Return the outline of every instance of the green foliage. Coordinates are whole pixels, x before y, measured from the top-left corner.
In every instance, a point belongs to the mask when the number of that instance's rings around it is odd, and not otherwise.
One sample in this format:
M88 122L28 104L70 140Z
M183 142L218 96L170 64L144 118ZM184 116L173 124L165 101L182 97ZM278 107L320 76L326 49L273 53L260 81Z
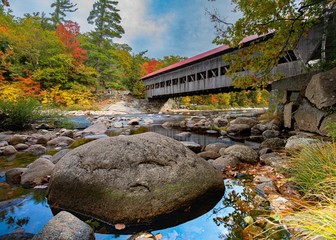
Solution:
M266 89L261 90L259 89L252 91L246 91L225 93L205 95L195 96L190 96L178 98L176 101L189 108L193 110L210 110L227 108L234 107L236 108L241 107L267 107L268 103L269 93Z
M331 137L335 142L336 138L336 122L332 121L333 122L328 122L326 126L326 129L329 137Z
M332 198L335 196L336 192L336 142L327 143L312 145L307 146L299 152L295 154L290 164L291 174L295 182L299 184L300 189L307 195L311 194L327 196L327 197Z
M0 100L0 125L3 130L18 130L28 128L33 123L43 118L44 117L40 110L40 106L39 102L32 98L26 99L21 98L16 101L8 101Z
M237 51L226 55L224 61L230 65L228 76L232 77L234 85L242 88L264 86L270 82L279 79L282 75L271 75L272 68L277 65L280 59L286 56L287 51L294 49L300 37L306 33L308 29L318 22L328 12L335 11L332 7L334 0L320 0L314 1L310 0L292 1L284 1L262 0L257 1L245 0L230 0L235 6L235 12L241 13L240 18L234 23L228 22L216 13L210 13L212 21L216 23L217 36L213 41L218 44L227 44L238 49ZM257 44L253 43L244 49L240 49L242 40L246 37L254 35L265 36L265 39L261 39ZM245 77L235 73L244 70L248 73Z
M75 8L77 4L73 4L70 0L56 0L51 4L51 8L56 8L53 10L55 11L50 14L51 16L51 20L55 26L59 23L63 23L65 22L66 12L74 12L78 10L79 9Z

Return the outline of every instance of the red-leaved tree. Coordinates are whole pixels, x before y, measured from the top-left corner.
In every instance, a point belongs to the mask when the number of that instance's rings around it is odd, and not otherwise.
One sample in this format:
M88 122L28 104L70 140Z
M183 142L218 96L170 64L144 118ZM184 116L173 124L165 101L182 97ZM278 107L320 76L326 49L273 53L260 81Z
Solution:
M57 35L64 44L65 46L66 52L67 54L71 54L75 60L74 63L75 65L79 65L83 63L84 60L88 59L87 54L87 50L82 49L80 46L80 42L78 38L78 36L80 32L80 28L78 24L74 22L70 21L66 22L68 23L62 24L60 23L57 25L56 32Z

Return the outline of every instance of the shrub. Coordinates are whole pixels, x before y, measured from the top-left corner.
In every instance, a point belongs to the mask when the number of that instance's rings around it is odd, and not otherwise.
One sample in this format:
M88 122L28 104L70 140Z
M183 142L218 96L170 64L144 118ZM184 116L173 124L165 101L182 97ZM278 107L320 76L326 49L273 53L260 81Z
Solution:
M304 148L300 152L294 153L294 157L291 161L290 166L292 176L294 181L297 182L301 190L307 195L312 194L316 195L317 194L326 196L330 198L334 197L336 193L336 142L331 142L333 143L313 144Z
M36 122L38 120L42 117L40 110L39 112L40 103L34 99L30 98L26 99L20 98L16 101L10 101L0 100L0 127L6 130L20 130L28 127L32 123Z
M65 127L66 124L69 125L66 119L60 111L47 109L43 109L41 103L35 99L31 98L20 98L15 101L10 101L0 100L0 130L21 130L29 128L31 124L39 122L44 122L49 123L57 127Z

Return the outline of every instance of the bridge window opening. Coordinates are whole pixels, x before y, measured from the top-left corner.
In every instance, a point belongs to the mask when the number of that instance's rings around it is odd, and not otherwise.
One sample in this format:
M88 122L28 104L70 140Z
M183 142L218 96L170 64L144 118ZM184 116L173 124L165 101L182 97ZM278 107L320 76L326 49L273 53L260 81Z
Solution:
M295 61L297 61L297 58L294 52L295 51L290 50L288 51L287 51L285 56L279 59L278 63L281 64L281 63L285 63Z
M214 69L208 70L208 78L217 77L218 75L218 68Z
M178 79L177 78L172 80L173 81L173 85L177 85L178 83Z
M171 86L171 82L173 81L169 80L167 81L166 82L166 86Z
M206 72L205 71L203 72L197 73L197 80L204 80L206 77Z
M150 85L146 85L146 90L149 90L150 89Z
M181 77L180 79L179 77L180 84L184 84L186 81L186 77Z
M225 66L222 66L220 69L220 75L225 75L226 73L229 69L229 65Z
M195 74L191 74L193 75L188 75L187 78L188 82L192 82L195 81Z
M158 84L157 82L155 85L155 88L159 88L160 86L159 82Z
M160 82L160 86L161 88L165 87L165 82Z
M152 84L151 87L151 89L154 89L154 84Z

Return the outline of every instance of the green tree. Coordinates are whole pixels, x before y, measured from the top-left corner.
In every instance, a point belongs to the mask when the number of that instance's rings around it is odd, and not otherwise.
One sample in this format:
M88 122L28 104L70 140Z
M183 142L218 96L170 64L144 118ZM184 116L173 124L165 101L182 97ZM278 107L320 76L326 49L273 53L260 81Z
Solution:
M265 36L259 44L252 44L248 47L234 54L227 55L225 59L231 65L228 73L233 79L233 84L238 87L246 88L250 86L257 87L261 85L265 85L280 76L271 76L271 70L278 62L282 57L286 56L288 51L294 49L300 37L306 33L308 29L318 22L323 21L325 26L329 24L328 17L331 12L335 12L335 0L303 0L299 1L291 0L282 1L264 0L255 1L249 0L230 0L235 6L235 10L243 15L234 23L229 23L222 17L215 13L210 13L212 21L216 23L217 36L213 41L218 44L228 44L233 47L239 47L241 42L245 37L254 35ZM324 28L324 40L322 41L321 60L325 59L324 55L323 43L326 39L327 28ZM243 70L247 71L249 74L242 76L234 73ZM267 41L262 41L266 39L270 37Z
M90 33L92 39L92 43L97 47L92 48L95 61L95 65L96 71L101 75L98 77L101 85L106 88L106 82L103 75L112 68L113 68L115 64L111 63L111 56L106 55L106 46L111 45L113 38L121 38L121 36L124 32L124 30L120 24L121 22L121 18L116 7L118 3L117 1L105 0L99 0L93 4L93 7L87 20L89 24L94 24L95 28L93 32Z
M56 26L59 23L63 23L67 20L65 20L66 14L68 12L74 12L78 10L78 8L74 8L78 5L77 4L73 4L70 0L56 0L51 4L51 8L55 8L54 12L50 14L51 16L51 20L56 28Z
M92 34L97 44L100 48L104 40L108 39L112 41L114 37L115 38L121 38L121 36L124 32L124 30L120 24L121 22L121 18L119 14L119 10L116 7L118 3L117 1L105 0L99 0L93 4L93 7L87 20L89 24L95 24L95 29Z

